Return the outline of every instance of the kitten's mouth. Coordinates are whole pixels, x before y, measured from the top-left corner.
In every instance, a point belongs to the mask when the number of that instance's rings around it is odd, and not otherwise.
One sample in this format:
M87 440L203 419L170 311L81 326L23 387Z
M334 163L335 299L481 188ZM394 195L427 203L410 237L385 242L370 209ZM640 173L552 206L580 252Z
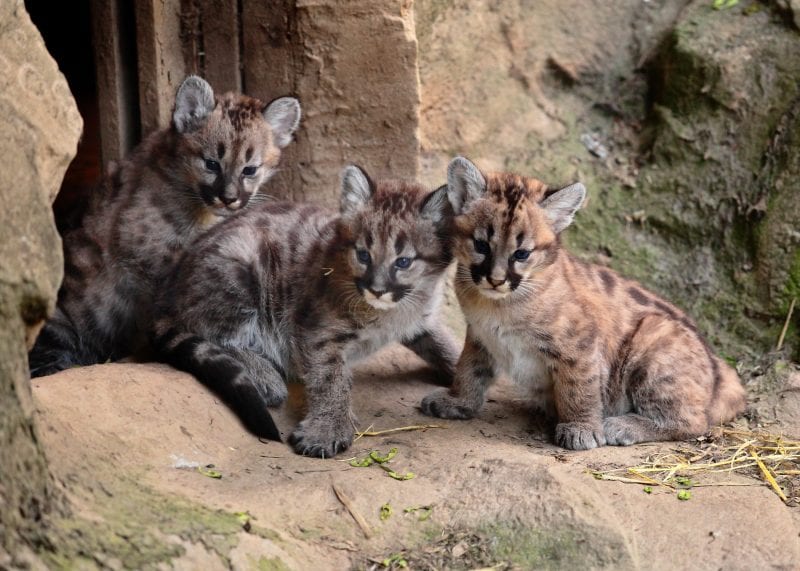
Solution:
M507 289L502 291L492 288L479 288L480 293L490 299L501 299L505 298L510 295L511 291Z

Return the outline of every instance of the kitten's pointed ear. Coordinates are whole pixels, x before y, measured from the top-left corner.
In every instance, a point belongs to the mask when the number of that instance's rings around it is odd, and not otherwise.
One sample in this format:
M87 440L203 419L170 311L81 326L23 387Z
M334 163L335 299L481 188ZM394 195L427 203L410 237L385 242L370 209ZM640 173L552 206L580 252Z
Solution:
M198 128L215 107L214 94L210 85L204 80L198 76L190 75L183 82L177 92L173 117L173 123L176 130L181 134Z
M456 215L461 214L468 204L482 196L486 190L486 180L478 168L470 161L463 157L456 157L449 163L447 177L447 195Z
M581 206L586 196L586 188L580 183L574 183L555 192L539 204L543 208L547 217L550 221L554 232L559 233L572 223L575 213Z
M341 174L341 192L340 211L343 216L349 216L361 210L371 197L374 189L373 184L364 170L357 166L352 165L345 168Z
M275 143L279 148L284 148L291 142L292 136L299 124L301 117L301 108L298 100L291 97L281 97L271 102L264 110L263 115L265 119L272 129Z
M438 224L453 215L453 210L448 197L448 185L443 185L426 196L420 209L421 217L431 220L434 224Z

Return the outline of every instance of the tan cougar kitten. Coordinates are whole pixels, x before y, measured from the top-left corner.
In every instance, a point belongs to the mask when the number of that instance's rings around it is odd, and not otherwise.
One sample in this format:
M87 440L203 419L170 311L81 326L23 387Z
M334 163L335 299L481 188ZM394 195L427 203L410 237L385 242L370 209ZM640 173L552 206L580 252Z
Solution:
M166 361L194 375L236 410L246 427L260 437L281 439L266 407L279 404L287 397L286 378L303 379L308 397L308 414L291 434L290 441L299 454L330 457L350 446L355 429L351 408L352 364L394 341L401 342L441 372L450 383L459 351L449 332L437 320L447 268L452 258L448 233L452 217L445 186L431 193L415 183L392 181L373 183L360 168L352 166L343 171L340 214L309 204L266 203L230 219L200 238L183 258L160 300L161 316L156 320L155 343Z
M210 227L253 202L277 166L283 148L289 143L300 118L300 105L294 98L282 97L268 105L256 99L231 93L215 98L209 83L193 75L184 80L177 93L172 125L147 137L110 175L94 195L80 227L64 236L65 272L54 316L47 322L29 356L32 377L46 375L71 366L102 362L128 355L150 322L153 294L187 244Z
M424 413L445 418L470 418L479 413L486 390L500 369L515 381L529 387L536 407L557 417L555 443L570 449L586 449L604 445L627 445L644 441L681 439L702 434L712 425L730 420L745 408L745 393L735 371L715 355L686 314L631 280L624 279L607 268L580 262L561 247L559 235L572 221L586 194L580 182L548 194L542 182L509 175L485 176L465 158L455 158L448 168L448 196L456 212L454 249L458 263L456 291L468 323L467 337L452 389L432 393L421 402Z

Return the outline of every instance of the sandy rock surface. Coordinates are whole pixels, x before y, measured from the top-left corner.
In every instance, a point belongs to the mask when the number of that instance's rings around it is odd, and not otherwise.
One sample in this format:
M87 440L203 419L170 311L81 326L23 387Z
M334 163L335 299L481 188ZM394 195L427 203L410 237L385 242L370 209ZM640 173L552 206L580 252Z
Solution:
M649 456L675 448L675 442L572 452L550 445L549 429L530 417L516 388L502 382L491 390L489 402L478 419L466 422L433 420L422 415L416 407L421 398L434 388L429 370L399 346L385 351L358 367L353 399L361 429L377 430L434 423L443 427L360 439L338 458L322 460L296 456L285 443L262 442L246 433L231 412L191 377L159 364L108 364L67 371L32 382L40 431L54 473L72 499L78 521L87 520L82 541L105 547L104 565L168 563L176 568L365 569L394 554L403 553L414 568L422 568L432 552L446 568L471 568L506 562L508 568L723 569L794 568L800 560L800 511L785 506L765 484L737 475L724 480L732 486L693 488L691 501L679 501L674 491L657 487L648 496L639 485L595 480L586 470L636 465ZM377 466L352 468L346 460L378 449L383 455L394 446L399 452L389 465L398 473L414 472L416 478L396 481ZM274 415L285 438L303 413L302 386L294 385L288 402ZM334 494L334 484L347 496L370 530L369 539ZM421 511L405 514L405 507L434 506L428 519L420 522ZM197 468L211 465L222 477L213 479ZM393 514L382 522L379 508L388 502Z

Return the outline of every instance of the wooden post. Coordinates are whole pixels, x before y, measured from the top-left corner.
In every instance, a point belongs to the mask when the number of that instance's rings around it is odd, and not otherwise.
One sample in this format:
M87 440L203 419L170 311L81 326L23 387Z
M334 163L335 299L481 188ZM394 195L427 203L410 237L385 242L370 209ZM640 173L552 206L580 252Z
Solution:
M133 52L129 47L132 40L130 27L125 25L129 4L123 0L91 0L91 14L95 55L100 136L101 142L101 158L104 166L113 160L118 160L126 155L138 141L140 133L138 111L138 100L135 67Z
M175 94L178 87L187 74L181 42L181 0L137 0L135 4L136 10L136 43L138 60L139 98L142 131L143 135L166 126L170 123Z

